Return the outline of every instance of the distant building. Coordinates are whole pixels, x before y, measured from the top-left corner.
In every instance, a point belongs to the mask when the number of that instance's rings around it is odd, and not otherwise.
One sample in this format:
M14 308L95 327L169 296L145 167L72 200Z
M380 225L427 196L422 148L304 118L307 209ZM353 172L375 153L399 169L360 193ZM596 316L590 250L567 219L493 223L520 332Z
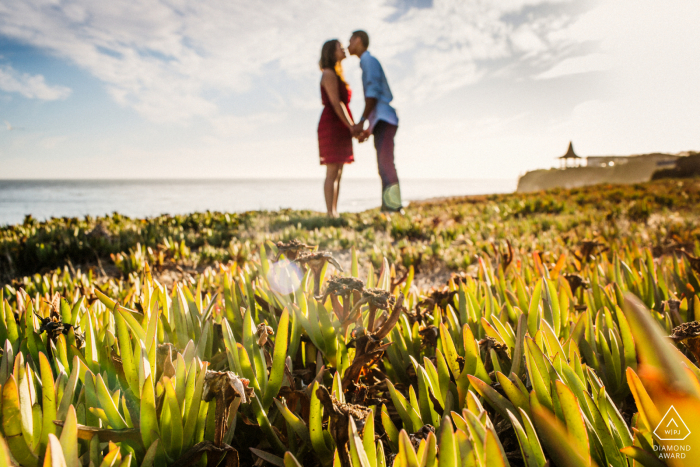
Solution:
M677 155L658 153L654 153L650 154L625 156L590 156L586 157L586 165L589 167L612 167L626 164L632 161L644 159L653 161L657 167L671 166L675 166L675 163L679 156Z
M586 165L589 167L611 167L617 165L626 164L629 160L629 156L587 156L586 159Z
M562 156L558 157L561 169L584 167L604 168L618 166L627 164L631 161L642 160L642 159L652 161L657 167L674 166L678 157L686 154L670 155L672 154L655 153L639 155L625 156L589 156L585 157L585 164L583 164L584 158L575 153L572 142L570 142L566 153Z
M579 167L581 166L581 160L583 159L574 152L572 142L570 141L567 152L562 156L559 157L560 163L561 163L560 168Z

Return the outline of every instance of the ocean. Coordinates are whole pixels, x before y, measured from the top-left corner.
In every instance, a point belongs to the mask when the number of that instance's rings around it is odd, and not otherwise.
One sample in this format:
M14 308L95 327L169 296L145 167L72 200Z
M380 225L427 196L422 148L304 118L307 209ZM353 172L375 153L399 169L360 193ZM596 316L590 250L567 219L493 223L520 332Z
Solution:
M68 217L99 216L115 212L132 217L150 217L162 214L180 214L208 210L212 211L241 212L253 210L275 210L283 208L306 209L325 212L323 193L323 179L244 179L200 180L0 180L0 225L21 223L28 213L40 221L54 217ZM404 202L439 197L514 192L518 181L509 179L479 180L417 180L405 179L400 183ZM338 206L340 212L357 212L376 207L380 204L381 182L377 179L342 179Z

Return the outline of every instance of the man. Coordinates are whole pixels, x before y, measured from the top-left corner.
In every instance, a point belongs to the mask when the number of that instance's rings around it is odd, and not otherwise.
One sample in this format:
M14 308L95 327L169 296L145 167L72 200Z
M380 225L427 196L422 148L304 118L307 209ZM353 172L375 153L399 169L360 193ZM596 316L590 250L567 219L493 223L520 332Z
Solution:
M377 153L378 170L382 183L382 211L395 212L402 212L402 205L398 177L394 162L394 139L398 126L398 118L396 112L390 105L393 97L381 64L368 50L369 42L368 34L364 31L359 30L352 33L347 52L360 58L360 63L365 100L365 109L358 123L352 129L353 135L358 138L361 142L367 139L370 133L374 135L374 143ZM364 130L365 121L369 122L368 128Z

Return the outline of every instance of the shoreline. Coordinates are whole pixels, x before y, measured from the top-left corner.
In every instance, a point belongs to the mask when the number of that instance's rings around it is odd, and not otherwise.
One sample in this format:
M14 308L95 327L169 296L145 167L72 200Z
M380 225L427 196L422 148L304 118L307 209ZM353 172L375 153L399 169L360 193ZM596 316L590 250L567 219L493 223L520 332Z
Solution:
M274 211L282 209L325 211L321 181L305 180L258 180L238 182L226 181L131 181L105 182L101 181L75 182L16 182L0 184L0 225L21 223L28 212L38 219L47 219L51 217L80 217L110 214L116 211L133 218L155 217L163 213L179 215L209 211L236 213L261 210ZM516 180L506 180L500 185L489 182L469 180L451 180L438 182L429 180L407 180L401 185L404 200L421 200L443 196L465 195L496 191L507 192L515 190ZM381 185L378 179L343 180L338 209L345 212L359 212L377 207L381 201Z

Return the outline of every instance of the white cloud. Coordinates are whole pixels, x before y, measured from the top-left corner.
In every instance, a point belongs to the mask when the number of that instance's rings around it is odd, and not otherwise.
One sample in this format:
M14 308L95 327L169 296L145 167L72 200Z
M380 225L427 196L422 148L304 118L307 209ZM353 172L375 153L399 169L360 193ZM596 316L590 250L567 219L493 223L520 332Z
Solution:
M72 90L64 86L53 86L46 83L43 75L34 75L19 72L9 65L0 65L0 90L10 93L17 93L27 98L45 100L49 101L68 98Z
M485 2L466 2L462 0L435 0L431 8L412 8L391 22L386 21L396 12L396 6L371 0L349 3L330 0L275 0L262 4L227 0L191 1L125 0L99 3L86 0L64 0L59 4L38 0L0 3L0 33L67 58L104 82L115 101L137 111L152 121L184 121L193 117L218 118L221 112L220 96L244 93L274 76L289 81L290 94L300 89L299 83L318 80L317 57L323 40L338 36L345 44L352 29L362 28L371 32L373 53L382 59L397 97L405 101L433 98L456 88L477 82L486 75L488 61L512 58L524 53L537 54L555 51L572 38L565 37L560 41L547 38L566 25L560 18L564 14L542 13L531 18L539 28L514 28L506 17L528 6L551 3L544 0L505 0Z
M548 70L536 76L535 79L548 79L557 78L570 75L598 71L608 71L612 66L612 58L608 55L600 53L595 53L582 56L565 59L558 63Z
M514 30L511 36L511 40L515 48L524 52L528 55L533 55L547 49L547 45L537 32L532 26L531 24L525 23Z
M696 49L690 45L700 43L700 5L684 0L668 0L662 3L651 0L611 0L585 14L570 28L560 33L577 42L596 40L600 42L602 52L608 57L610 84L607 95L579 103L561 128L573 137L581 154L624 154L660 151L676 152L691 149L697 150L700 145L700 90L697 85L700 80L700 63Z

